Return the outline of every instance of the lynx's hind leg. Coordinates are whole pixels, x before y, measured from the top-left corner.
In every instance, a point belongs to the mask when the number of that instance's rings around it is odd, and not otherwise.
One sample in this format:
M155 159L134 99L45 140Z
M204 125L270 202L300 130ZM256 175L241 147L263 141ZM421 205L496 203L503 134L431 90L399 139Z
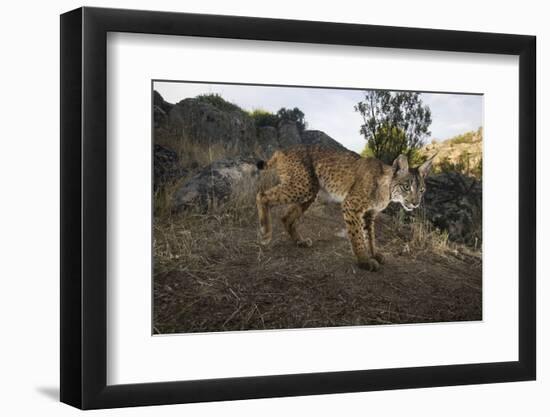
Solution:
M312 247L312 242L310 238L304 239L298 231L296 225L296 224L299 219L315 200L315 195L312 198L303 203L295 203L290 206L285 214L281 219L285 228L289 234L291 238L298 246L305 247Z
M267 165L275 166L280 180L280 184L264 192L259 192L256 197L260 227L261 243L265 245L271 241L272 231L270 208L277 205L288 204L293 205L284 217L283 223L291 236L296 242L302 244L303 239L298 235L295 226L296 221L316 197L318 186L312 170L306 148L298 147L286 152L277 151Z
M270 243L272 236L272 229L270 208L277 205L286 204L293 204L283 221L287 230L295 241L302 240L296 232L295 226L295 222L307 208L315 198L315 194L310 190L304 194L297 192L291 184L282 183L264 192L259 192L256 198L260 227L260 241L264 246Z
M268 193L274 189L271 189L265 192L261 191L257 193L256 200L259 220L260 230L260 242L263 246L269 244L272 238L272 230L270 210Z

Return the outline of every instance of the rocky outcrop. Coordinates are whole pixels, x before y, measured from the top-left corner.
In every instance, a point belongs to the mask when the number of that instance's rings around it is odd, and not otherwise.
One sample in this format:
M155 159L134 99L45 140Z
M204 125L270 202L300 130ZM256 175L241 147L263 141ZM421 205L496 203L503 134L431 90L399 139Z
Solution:
M433 141L419 150L419 154L427 158L435 155L434 162L435 169L441 171L453 171L460 172L468 176L481 177L482 171L483 143L483 134L481 128L476 131L469 132L444 141Z
M447 231L451 240L479 247L482 240L482 183L475 179L456 172L436 174L426 179L426 192L423 198L423 202L426 218L439 229Z
M155 128L160 127L164 122L169 113L174 105L165 101L162 97L157 91L153 91L153 108L154 124Z
M302 143L310 145L321 145L331 147L338 149L347 150L345 147L322 131L316 130L307 130L302 133L301 137Z
M177 189L173 195L172 204L174 211L187 210L191 210L201 212L205 212L210 208L226 203L239 187L253 187L258 176L258 172L255 161L251 159L241 158L219 160L204 168L188 180L181 187Z
M194 145L206 147L215 146L225 149L228 154L250 155L254 153L256 142L256 129L253 121L245 112L237 110L231 111L221 110L209 103L195 99L189 98L181 101L172 107L160 127L162 131L157 133L166 136L171 136L171 142L185 141L188 145Z
M298 129L295 123L291 122L286 122L279 125L278 130L278 148L285 148L302 143L301 137Z

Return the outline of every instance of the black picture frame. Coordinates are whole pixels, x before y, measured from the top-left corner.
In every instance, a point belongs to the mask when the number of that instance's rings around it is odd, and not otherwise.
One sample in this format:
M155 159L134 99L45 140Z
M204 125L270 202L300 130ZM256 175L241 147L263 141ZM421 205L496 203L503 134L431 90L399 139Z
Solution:
M79 408L88 409L336 393L533 380L536 376L536 105L536 38L532 36L288 20L96 8L85 7L61 15L61 224L61 401ZM519 302L519 361L437 366L232 378L107 386L106 304L107 184L106 40L108 32L119 32L278 41L515 55L519 57Z

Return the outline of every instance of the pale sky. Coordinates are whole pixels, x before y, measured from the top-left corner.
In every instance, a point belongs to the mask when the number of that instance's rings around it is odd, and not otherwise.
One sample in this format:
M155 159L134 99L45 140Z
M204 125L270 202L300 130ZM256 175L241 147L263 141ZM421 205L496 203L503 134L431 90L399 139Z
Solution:
M363 90L258 86L175 82L154 82L154 87L169 103L176 103L183 99L196 96L200 94L217 93L225 99L248 111L260 108L274 113L282 107L290 108L297 107L304 112L308 129L321 130L350 149L359 152L364 148L366 141L359 131L362 121L361 115L354 111L354 105L364 98ZM421 99L432 110L431 138L427 139L428 143L433 139L443 140L470 130L475 130L483 125L483 95L475 95L440 93L422 93Z

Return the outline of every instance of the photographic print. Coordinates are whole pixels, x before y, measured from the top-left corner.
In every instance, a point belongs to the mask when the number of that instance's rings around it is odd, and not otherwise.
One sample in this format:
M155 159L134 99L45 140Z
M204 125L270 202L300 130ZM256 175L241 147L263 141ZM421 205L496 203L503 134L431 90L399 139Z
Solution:
M156 80L152 82L153 216L153 334L164 334L473 321L482 320L482 245L483 95L471 93L234 84Z

